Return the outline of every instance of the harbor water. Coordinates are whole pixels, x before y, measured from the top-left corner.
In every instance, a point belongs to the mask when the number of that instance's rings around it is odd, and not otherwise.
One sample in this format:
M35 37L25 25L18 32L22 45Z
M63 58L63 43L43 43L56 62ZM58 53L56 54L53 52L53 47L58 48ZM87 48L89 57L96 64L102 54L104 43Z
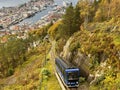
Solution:
M37 22L37 21L41 19L41 17L42 17L48 13L49 12L53 10L53 8L51 7L47 7L46 10L44 10L40 12L39 11L36 15L35 13L35 16L31 17L26 19L19 23L22 24L26 23L33 24ZM54 0L54 3L60 6L63 5L63 1L65 0ZM75 6L77 4L78 0L66 0L72 2L73 5Z

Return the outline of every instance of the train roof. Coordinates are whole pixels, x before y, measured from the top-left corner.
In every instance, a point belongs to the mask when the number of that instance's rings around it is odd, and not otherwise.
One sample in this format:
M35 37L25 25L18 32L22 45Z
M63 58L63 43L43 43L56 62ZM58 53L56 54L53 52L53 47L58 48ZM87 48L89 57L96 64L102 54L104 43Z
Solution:
M70 68L69 65L66 64L64 60L63 62L63 60L59 58L55 58L56 62L60 63L63 67L67 69L68 68Z

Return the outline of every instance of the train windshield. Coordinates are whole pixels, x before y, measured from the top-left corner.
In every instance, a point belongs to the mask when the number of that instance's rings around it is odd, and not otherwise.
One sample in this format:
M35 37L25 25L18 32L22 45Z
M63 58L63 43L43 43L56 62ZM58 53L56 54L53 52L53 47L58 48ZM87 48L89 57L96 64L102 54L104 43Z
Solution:
M68 72L68 80L78 80L79 78L79 74L76 70L76 73L75 71L73 72Z

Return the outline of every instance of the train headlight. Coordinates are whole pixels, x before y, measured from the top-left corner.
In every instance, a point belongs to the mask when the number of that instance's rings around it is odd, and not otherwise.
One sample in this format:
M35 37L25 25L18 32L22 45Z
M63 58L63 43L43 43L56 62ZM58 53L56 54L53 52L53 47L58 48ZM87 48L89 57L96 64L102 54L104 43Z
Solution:
M75 83L78 84L78 82Z

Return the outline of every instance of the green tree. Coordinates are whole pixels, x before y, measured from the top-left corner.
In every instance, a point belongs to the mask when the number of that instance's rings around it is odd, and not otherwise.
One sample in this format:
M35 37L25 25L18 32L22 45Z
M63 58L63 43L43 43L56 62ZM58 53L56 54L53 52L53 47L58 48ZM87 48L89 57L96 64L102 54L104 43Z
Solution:
M65 15L63 17L63 23L60 28L60 32L62 36L64 35L71 36L69 35L73 34L73 29L74 31L73 25L74 13L74 9L72 5L72 3L66 10Z
M14 39L10 40L10 41L6 43L6 47L4 48L6 48L6 52L7 56L6 57L10 59L13 67L16 67L18 63L22 63L23 62L22 59L23 54L24 55L27 48L26 45L22 39Z
M59 32L61 37L62 36L64 38L68 38L75 32L79 30L80 30L80 25L81 25L83 21L80 17L80 9L77 5L75 8L72 6L72 3L66 10L65 15L63 17L62 23L59 27Z
M10 37L6 43L2 44L0 44L0 71L4 76L8 76L13 74L14 72L14 68L15 68L19 65L23 63L25 60L25 55L27 48L27 46L24 40L20 39L15 38L17 37L12 38L14 37Z
M80 9L77 5L74 10L74 14L73 23L73 32L72 33L76 32L76 31L80 30L80 26L83 22L83 21L80 16Z

